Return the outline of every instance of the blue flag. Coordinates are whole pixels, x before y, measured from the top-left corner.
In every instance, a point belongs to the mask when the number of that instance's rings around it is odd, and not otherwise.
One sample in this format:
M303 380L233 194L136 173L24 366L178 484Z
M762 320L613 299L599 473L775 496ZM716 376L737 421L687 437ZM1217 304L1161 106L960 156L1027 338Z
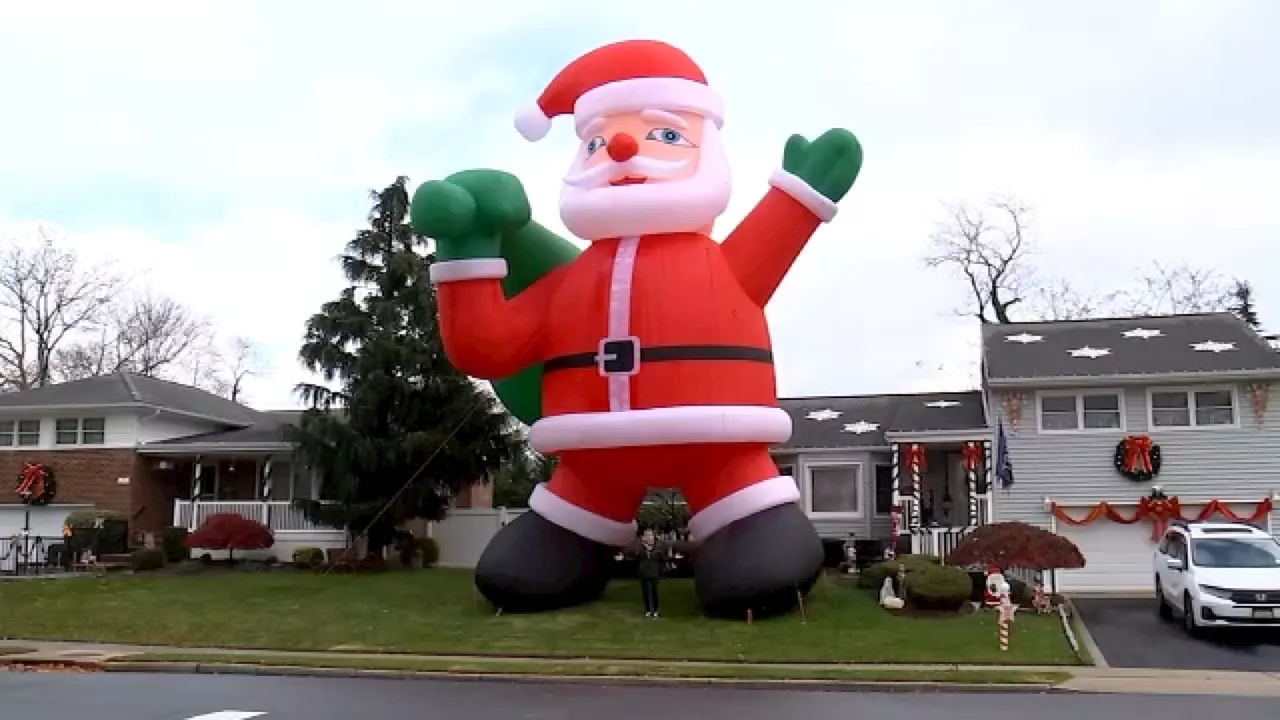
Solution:
M1014 473L1012 463L1008 451L1007 438L1004 429L1002 419L998 423L997 433L995 441L995 460L994 475L1001 489L1009 489L1014 483Z

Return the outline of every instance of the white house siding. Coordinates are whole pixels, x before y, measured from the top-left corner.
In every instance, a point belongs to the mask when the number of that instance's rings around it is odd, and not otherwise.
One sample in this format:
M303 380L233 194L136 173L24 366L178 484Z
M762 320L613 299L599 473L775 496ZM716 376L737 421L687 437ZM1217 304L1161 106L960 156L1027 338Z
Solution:
M1003 390L994 390L990 405L993 416L1003 419L1016 481L1011 491L995 490L995 515L998 521L1023 521L1051 529L1052 521L1043 501L1049 496L1073 515L1081 515L1099 501L1128 502L1123 510L1131 512L1135 501L1148 493L1151 484L1159 484L1169 496L1179 496L1185 506L1197 506L1211 499L1260 502L1280 487L1280 392L1273 386L1271 401L1261 427L1255 420L1248 394L1242 385L1237 388L1240 428L1154 429L1148 428L1146 386L1123 389L1125 428L1116 431L1038 434L1036 391L1025 390L1021 421L1016 431L1004 415ZM1124 436L1146 434L1162 449L1162 471L1152 483L1137 483L1120 476L1113 464L1115 446ZM1280 516L1273 510L1272 529L1280 528Z
M142 412L135 416L136 441L141 444L212 432L225 428L212 422L166 413L149 412Z
M7 413L4 419L23 420L39 419L40 423L40 434L39 445L13 448L4 448L25 451L44 449L66 449L74 446L56 444L56 425L58 419L75 418L103 418L103 443L84 447L92 449L132 447L137 428L136 418L131 411L88 411L58 412L47 411L43 417L33 418L21 413Z

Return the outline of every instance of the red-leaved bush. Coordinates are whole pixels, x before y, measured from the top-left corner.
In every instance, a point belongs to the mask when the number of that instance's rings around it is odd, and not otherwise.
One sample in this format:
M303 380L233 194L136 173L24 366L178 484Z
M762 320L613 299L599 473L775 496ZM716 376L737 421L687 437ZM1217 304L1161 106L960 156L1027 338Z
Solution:
M201 526L187 537L188 548L196 548L228 551L228 558L233 559L235 550L256 550L270 548L274 543L274 538L269 528L262 523L233 513L221 513L208 516Z
M1085 559L1075 544L1068 539L1038 527L1020 522L1002 522L979 527L965 536L947 556L947 563L958 566L981 565L995 565L1005 569L1045 570L1056 569L1077 569L1085 567Z

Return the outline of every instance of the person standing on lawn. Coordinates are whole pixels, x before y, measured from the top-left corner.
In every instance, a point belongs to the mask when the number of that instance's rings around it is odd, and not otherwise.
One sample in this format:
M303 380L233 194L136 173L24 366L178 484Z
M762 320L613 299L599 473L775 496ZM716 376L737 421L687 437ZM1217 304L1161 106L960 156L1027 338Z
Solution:
M629 554L638 561L637 574L641 587L645 616L654 618L659 617L659 582L667 566L671 561L671 553L668 545L658 540L652 528L646 528Z

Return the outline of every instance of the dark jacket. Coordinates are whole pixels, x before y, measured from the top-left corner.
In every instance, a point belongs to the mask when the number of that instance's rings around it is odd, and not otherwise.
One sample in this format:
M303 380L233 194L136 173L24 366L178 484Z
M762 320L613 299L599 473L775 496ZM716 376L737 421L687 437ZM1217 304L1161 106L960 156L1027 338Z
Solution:
M661 578L667 566L671 561L671 552L668 544L656 539L654 545L647 549L642 542L638 541L628 549L628 554L638 561L637 574L639 578L653 580Z

